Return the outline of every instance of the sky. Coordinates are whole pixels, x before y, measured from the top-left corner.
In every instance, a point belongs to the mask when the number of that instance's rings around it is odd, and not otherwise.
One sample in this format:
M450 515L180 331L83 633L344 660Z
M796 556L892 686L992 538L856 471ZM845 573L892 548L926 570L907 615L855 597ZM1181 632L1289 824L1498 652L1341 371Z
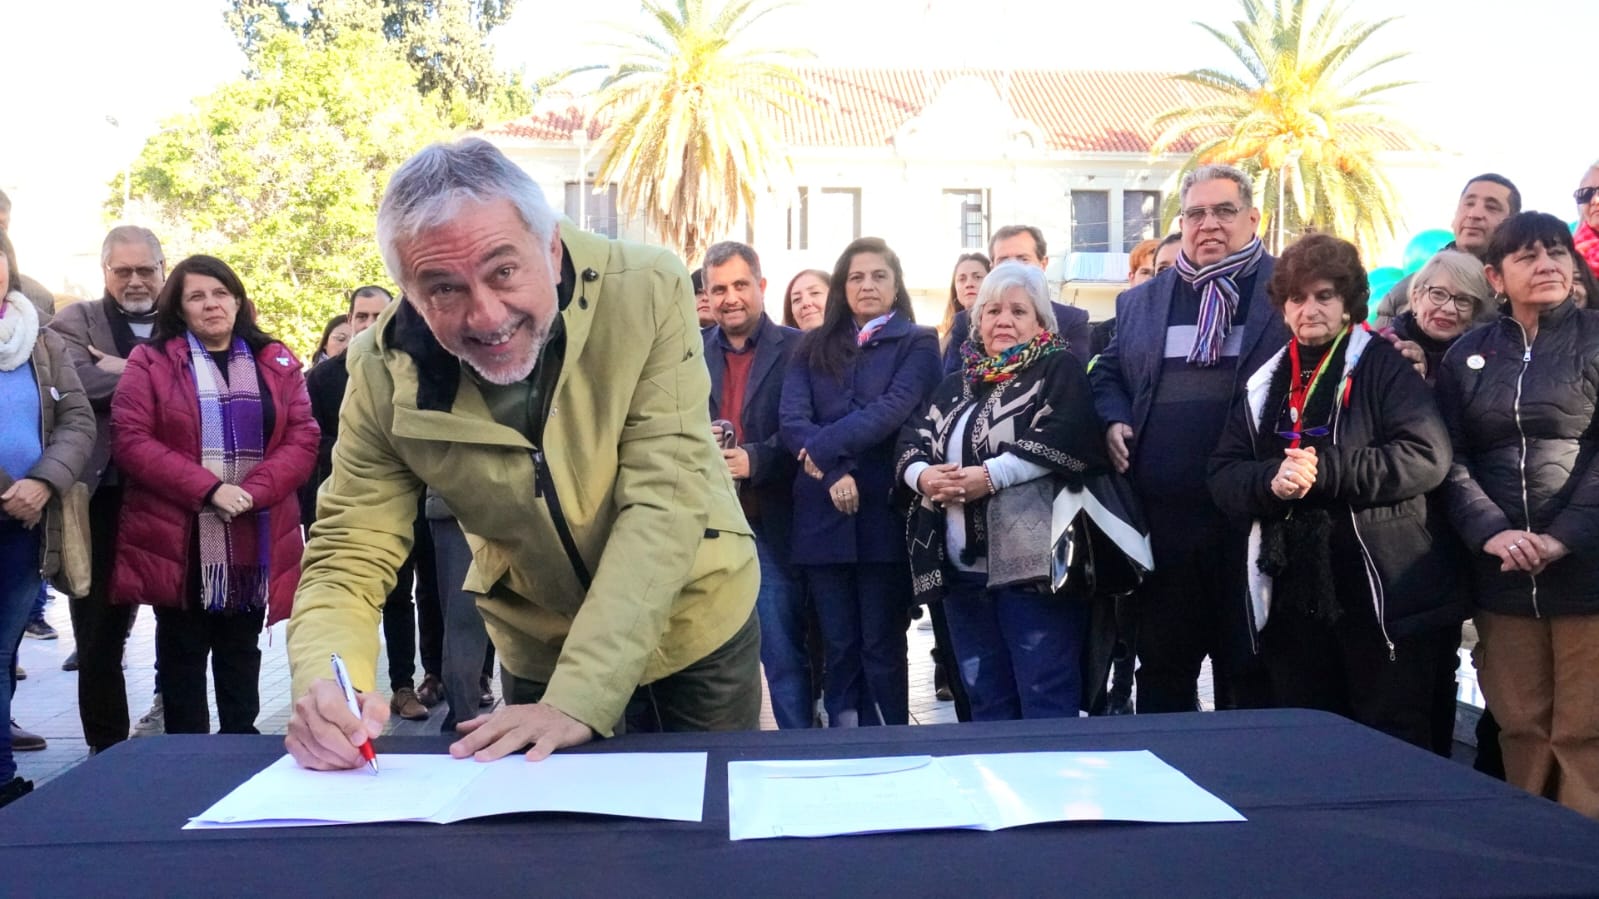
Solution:
M78 0L70 4L22 0L0 0L0 77L7 86L7 134L0 138L0 185L15 201L12 232L25 268L46 275L93 263L105 225L100 209L110 182L167 117L187 111L190 101L238 75L243 60L222 20L221 0ZM1384 50L1411 54L1383 70L1391 79L1420 82L1392 93L1390 113L1445 150L1437 159L1450 182L1490 169L1508 175L1521 186L1527 207L1546 209L1569 221L1576 214L1569 194L1599 153L1599 117L1583 114L1584 86L1593 83L1599 4L1590 0L1517 0L1512 4L1401 0L1347 0L1349 17L1366 20L1396 17L1371 41ZM1239 14L1238 0L1145 0L1136 4L1048 0L803 0L770 16L755 37L808 49L817 63L854 66L985 67L1185 70L1229 64L1225 49L1193 23L1198 20L1223 29ZM534 75L608 59L593 43L609 36L608 24L639 22L639 0L521 0L511 21L493 36L501 64ZM1448 224L1447 205L1435 221L1406 223L1405 234Z

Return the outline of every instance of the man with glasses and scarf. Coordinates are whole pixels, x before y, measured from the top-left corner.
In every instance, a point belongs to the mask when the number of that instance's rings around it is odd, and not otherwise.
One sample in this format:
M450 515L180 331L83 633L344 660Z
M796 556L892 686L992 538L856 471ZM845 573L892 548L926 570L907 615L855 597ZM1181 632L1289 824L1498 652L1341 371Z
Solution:
M97 440L83 479L91 491L90 507L92 581L88 596L71 598L70 604L79 670L79 712L90 753L102 751L129 736L129 713L122 664L123 651L136 606L112 606L107 595L118 532L118 517L122 499L122 486L109 454L110 404L132 349L148 340L155 324L155 300L165 281L164 257L157 236L143 227L119 226L108 232L101 250L105 295L97 302L78 302L64 307L48 326L66 340L69 357L96 413Z
M1230 573L1242 569L1227 558L1239 542L1228 539L1228 523L1207 491L1207 465L1239 385L1288 341L1287 329L1267 300L1266 289L1275 260L1266 253L1256 233L1261 213L1253 207L1249 177L1232 166L1207 164L1185 175L1181 187L1181 252L1174 267L1118 297L1116 334L1090 373L1097 409L1107 426L1106 442L1113 465L1129 476L1148 510L1155 569L1137 596L1138 713L1193 711L1198 708L1197 680L1204 657L1212 657L1217 708L1254 707L1266 702L1265 685L1229 586Z

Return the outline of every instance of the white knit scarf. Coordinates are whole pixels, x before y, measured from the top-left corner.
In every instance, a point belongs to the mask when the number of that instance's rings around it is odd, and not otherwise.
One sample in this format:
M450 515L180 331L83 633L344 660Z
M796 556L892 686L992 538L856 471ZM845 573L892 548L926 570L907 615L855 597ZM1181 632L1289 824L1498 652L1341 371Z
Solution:
M30 359L39 333L39 317L33 305L20 291L11 291L0 305L0 371L8 372L16 369Z

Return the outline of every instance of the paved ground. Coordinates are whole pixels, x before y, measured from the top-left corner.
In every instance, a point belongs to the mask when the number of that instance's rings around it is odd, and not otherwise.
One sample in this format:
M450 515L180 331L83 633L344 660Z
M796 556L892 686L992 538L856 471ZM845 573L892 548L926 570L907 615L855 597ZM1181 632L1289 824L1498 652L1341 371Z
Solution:
M47 641L24 638L18 658L27 673L13 701L13 715L21 727L47 737L47 750L16 754L20 775L38 784L47 781L88 757L77 712L77 674L59 668L75 646L65 600L56 597L47 609L46 618L60 633L60 639ZM290 682L284 646L283 622L262 634L261 715L256 726L264 733L284 733L290 712ZM931 631L924 621L911 626L909 638L910 712L914 724L949 723L956 721L953 704L935 699L929 650L933 641ZM128 644L126 676L131 717L135 720L149 708L153 690L154 616L145 608L139 615ZM411 722L393 718L388 730L393 733L418 734L437 732L446 710L441 704L427 721ZM1461 651L1460 700L1481 707L1467 651ZM1202 706L1212 708L1211 679L1207 662L1200 684ZM768 706L763 698L762 729L776 729ZM1467 648L1475 642L1475 633L1467 627ZM378 671L386 670L386 659L379 658ZM1470 726L1456 729L1469 734Z
M58 640L23 639L18 658L28 677L19 684L12 708L19 726L47 738L47 750L16 754L20 775L39 785L88 758L77 712L77 673L61 671L60 665L75 648L66 602L58 597L51 602L45 616L61 635ZM262 712L256 726L264 733L284 733L290 713L290 682L284 646L284 623L280 623L262 634L263 665L260 682ZM910 710L914 724L955 722L953 704L936 700L932 684L931 631L917 624L910 630ZM125 653L130 715L135 720L149 709L153 691L154 617L146 608L139 614ZM393 717L388 732L407 734L436 733L447 710L441 704L428 721L410 722ZM763 698L762 729L776 729L769 707ZM378 671L386 670L386 658L379 658Z

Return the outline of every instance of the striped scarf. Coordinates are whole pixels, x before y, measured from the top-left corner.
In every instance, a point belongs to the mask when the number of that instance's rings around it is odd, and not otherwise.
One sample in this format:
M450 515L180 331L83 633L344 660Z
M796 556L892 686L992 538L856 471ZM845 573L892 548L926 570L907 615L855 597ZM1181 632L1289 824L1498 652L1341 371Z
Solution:
M1198 269L1185 251L1180 253L1176 265L1180 277L1198 291L1201 297L1195 340L1187 362L1204 367L1214 366L1219 361L1224 341L1231 329L1233 317L1239 304L1238 278L1251 276L1266 253L1257 235L1242 249L1213 264Z
M891 311L886 314L873 319L860 328L857 337L857 345L863 347L892 319L895 313Z
M200 413L202 466L224 483L238 485L264 457L263 411L254 357L242 339L233 337L225 380L212 357L190 331L187 336ZM208 503L199 514L199 562L203 608L209 612L248 612L266 608L269 574L269 512L260 508L227 521Z

